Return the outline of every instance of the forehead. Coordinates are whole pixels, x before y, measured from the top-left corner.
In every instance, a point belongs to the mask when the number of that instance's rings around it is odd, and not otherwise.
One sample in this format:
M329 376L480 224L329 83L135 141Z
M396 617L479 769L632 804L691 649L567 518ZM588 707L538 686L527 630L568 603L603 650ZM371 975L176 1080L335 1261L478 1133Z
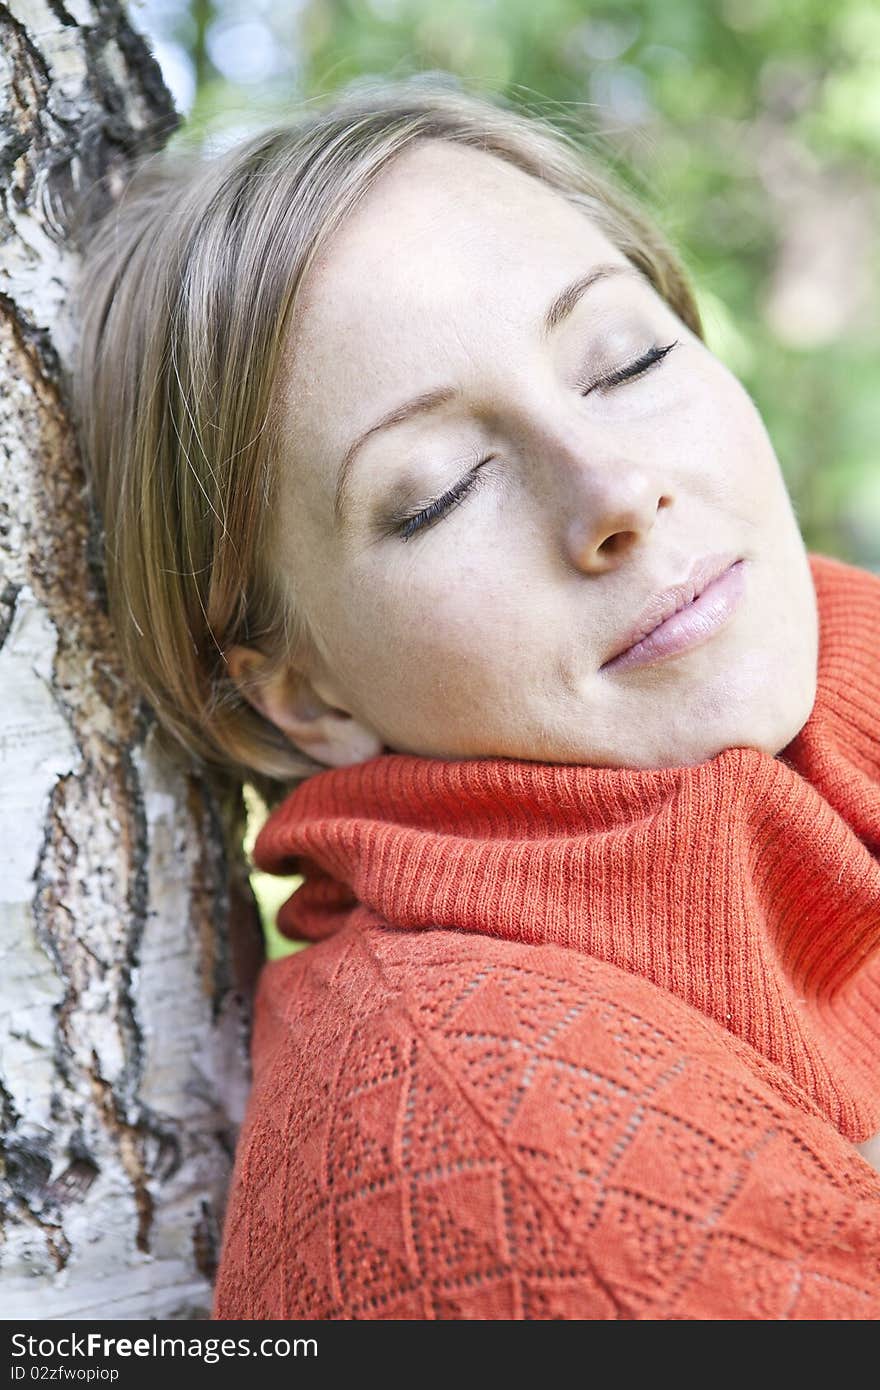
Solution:
M297 343L314 350L320 337L335 332L351 341L356 328L381 322L401 331L411 324L415 308L426 318L435 309L437 328L452 309L470 302L475 282L484 285L487 300L493 288L534 271L536 261L547 262L548 283L555 283L552 260L567 245L587 269L591 261L624 259L586 215L549 186L495 155L433 138L416 143L386 168L310 269L300 293Z
M601 262L627 262L588 216L552 188L499 157L434 138L414 144L385 168L354 211L323 247L300 287L295 318L284 356L286 425L293 439L308 438L311 462L338 454L354 432L379 411L473 365L473 351L484 356L511 344L511 333L529 331L567 280Z

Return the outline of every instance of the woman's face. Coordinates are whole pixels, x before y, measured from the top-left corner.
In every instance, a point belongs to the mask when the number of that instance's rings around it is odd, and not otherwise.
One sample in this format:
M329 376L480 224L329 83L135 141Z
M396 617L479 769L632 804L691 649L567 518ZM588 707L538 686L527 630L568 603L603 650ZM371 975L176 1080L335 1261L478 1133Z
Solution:
M806 552L774 451L750 395L589 219L554 191L494 155L433 140L413 146L384 173L308 275L286 363L284 484L279 512L277 563L309 620L319 649L309 675L323 713L307 751L328 764L344 765L385 750L450 758L488 756L638 768L696 764L735 744L778 754L807 721L816 693L818 619ZM696 559L723 553L742 558L743 600L711 637L652 664L603 670L652 596L686 578ZM598 279L547 328L543 320L563 289L601 266L618 270ZM395 407L441 392L434 403L368 435L352 455L351 445ZM272 717L305 747L295 710L274 705ZM406 520L452 489L457 499L434 519ZM655 348L670 349L639 374L613 381ZM339 515L335 493L346 457Z

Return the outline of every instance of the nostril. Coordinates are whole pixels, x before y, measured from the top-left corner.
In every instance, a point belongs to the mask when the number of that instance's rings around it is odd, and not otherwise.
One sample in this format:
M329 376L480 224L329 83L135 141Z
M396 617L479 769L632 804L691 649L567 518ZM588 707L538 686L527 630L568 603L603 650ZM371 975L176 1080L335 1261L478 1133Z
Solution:
M633 533L622 532L618 532L606 538L599 546L599 553L605 555L615 555L620 551L627 548L632 542L633 537Z

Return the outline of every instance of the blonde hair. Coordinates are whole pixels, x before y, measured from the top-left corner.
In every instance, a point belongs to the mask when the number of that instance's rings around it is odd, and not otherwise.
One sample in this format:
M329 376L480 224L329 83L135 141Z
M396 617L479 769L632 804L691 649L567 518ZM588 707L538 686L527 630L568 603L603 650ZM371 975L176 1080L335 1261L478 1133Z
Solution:
M165 152L138 167L120 199L93 231L73 300L80 342L71 380L73 411L93 500L101 523L109 612L123 661L165 733L200 761L254 785L268 805L322 766L297 750L276 726L253 709L229 674L224 653L234 644L257 646L269 659L264 675L289 663L297 668L314 648L306 618L283 592L271 562L271 524L279 486L281 359L302 281L314 257L386 167L414 141L433 138L469 145L499 157L549 185L584 211L700 338L699 314L684 269L660 230L613 181L578 139L543 116L520 113L445 81L416 78L359 84L213 156Z

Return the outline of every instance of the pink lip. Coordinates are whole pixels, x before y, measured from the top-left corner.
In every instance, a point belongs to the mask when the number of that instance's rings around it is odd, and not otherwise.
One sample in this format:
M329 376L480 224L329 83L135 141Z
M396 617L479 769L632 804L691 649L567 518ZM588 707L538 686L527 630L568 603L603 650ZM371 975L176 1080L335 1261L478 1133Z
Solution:
M647 607L627 639L628 644L601 666L602 671L617 670L654 663L708 640L730 619L744 597L746 582L746 562L740 558L715 556L698 563L685 583L656 596Z

